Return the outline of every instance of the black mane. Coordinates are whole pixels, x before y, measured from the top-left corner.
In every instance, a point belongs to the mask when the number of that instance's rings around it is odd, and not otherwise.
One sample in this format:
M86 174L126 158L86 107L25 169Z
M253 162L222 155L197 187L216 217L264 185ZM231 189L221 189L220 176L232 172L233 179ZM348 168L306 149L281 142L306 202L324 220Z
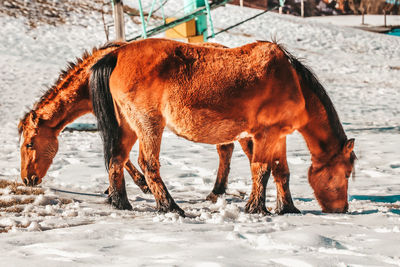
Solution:
M26 120L28 118L29 114L35 111L37 107L49 98L52 93L57 89L60 83L64 82L64 86L67 86L72 78L68 75L74 71L78 73L83 70L81 65L96 52L113 47L118 48L126 43L120 42L110 42L98 48L94 47L90 53L86 49L80 58L78 57L73 61L68 62L66 69L62 70L61 71L58 78L52 86L44 92L44 93L36 103L34 104L32 109L25 113L20 121L20 125L18 130L20 135L22 132L22 125Z
M332 130L334 134L338 139L342 147L346 143L347 137L345 133L342 125L339 119L339 117L334 106L325 89L313 72L310 68L305 65L298 59L289 52L281 44L277 44L287 57L289 61L297 73L308 87L318 98L321 102L326 111L327 116Z

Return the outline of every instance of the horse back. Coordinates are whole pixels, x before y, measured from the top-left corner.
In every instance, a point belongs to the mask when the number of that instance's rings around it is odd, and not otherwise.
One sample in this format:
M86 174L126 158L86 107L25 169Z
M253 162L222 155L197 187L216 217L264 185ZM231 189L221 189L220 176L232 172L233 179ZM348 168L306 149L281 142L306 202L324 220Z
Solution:
M196 124L192 127L201 127L206 125L215 131L233 128L231 136L240 133L243 129L254 128L261 118L264 124L273 124L278 120L291 120L282 117L281 113L287 116L291 116L286 112L282 112L282 105L300 106L304 106L304 100L300 90L295 75L286 57L276 44L267 42L259 42L232 49L216 47L207 47L160 39L149 39L143 41L132 43L119 49L117 65L111 77L112 94L122 99L129 95L135 107L160 111L172 128L188 124L188 118ZM181 130L177 129L177 135Z

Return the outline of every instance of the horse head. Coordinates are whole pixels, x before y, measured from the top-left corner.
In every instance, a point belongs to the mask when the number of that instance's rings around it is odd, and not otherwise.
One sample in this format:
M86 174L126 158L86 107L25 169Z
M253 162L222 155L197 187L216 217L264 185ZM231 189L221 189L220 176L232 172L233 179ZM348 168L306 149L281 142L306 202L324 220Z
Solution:
M58 140L53 130L49 127L45 125L44 121L39 118L34 110L25 115L24 119L21 120L19 124L19 132L22 139L20 148L21 158L21 176L22 180L25 185L34 186L40 184L51 164L58 150Z
M348 180L353 171L354 162L356 158L354 151L353 153L354 143L354 139L348 139L345 143L342 149L332 158L328 162L312 164L308 173L309 182L314 191L314 193L321 207L323 212L332 213L343 213L348 211L348 197L347 193L348 189Z

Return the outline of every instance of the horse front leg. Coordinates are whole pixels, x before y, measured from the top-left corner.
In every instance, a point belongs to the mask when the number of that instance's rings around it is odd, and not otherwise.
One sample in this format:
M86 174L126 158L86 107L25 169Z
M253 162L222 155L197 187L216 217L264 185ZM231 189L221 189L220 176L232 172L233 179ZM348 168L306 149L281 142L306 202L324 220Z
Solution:
M265 204L266 194L266 189L267 183L271 173L271 168L270 164L271 160L270 153L268 152L272 151L272 140L269 135L267 139L267 134L256 134L253 140L253 154L251 162L251 168L252 178L253 182L252 189L249 199L244 210L248 213L260 213L265 215L269 215L270 213L266 208Z
M224 194L225 194L227 186L229 172L230 170L230 165L232 154L234 148L234 144L232 143L228 143L230 144L217 145L217 149L219 157L219 166L216 181L213 189L211 193L207 196L206 200L210 200L214 203L217 201L218 197Z
M289 187L289 180L290 174L287 162L286 153L286 137L281 139L278 143L274 158L272 165L272 172L276 185L277 193L276 214L282 215L288 213L301 213L294 205L291 195Z
M238 140L244 152L248 158L250 163L252 163L251 162L253 155L253 143L252 138L248 137L250 138L243 138Z
M140 146L139 165L144 171L145 178L148 185L156 201L157 210L164 213L167 212L175 212L184 217L185 216L184 212L175 202L169 193L166 187L161 178L160 173L160 168L159 157L162 133L163 129L159 129L153 134L149 134L150 130L148 129L143 135L139 135L140 141Z

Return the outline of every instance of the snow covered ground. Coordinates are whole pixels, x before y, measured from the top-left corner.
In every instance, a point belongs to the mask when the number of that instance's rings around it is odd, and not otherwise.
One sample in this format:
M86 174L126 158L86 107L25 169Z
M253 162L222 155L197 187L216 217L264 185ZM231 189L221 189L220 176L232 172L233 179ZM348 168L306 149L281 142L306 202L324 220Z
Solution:
M362 15L346 15L342 16L327 16L309 17L305 20L313 21L322 22L343 26L361 26L362 22ZM372 26L384 26L384 15L364 15L364 24ZM386 15L386 22L389 27L391 25L396 26L400 26L400 16L396 15Z
M300 135L294 134L288 138L288 159L291 171L291 188L295 204L302 211L302 215L266 216L244 214L244 206L251 189L249 163L238 145L233 157L229 185L231 194L213 204L204 200L213 187L217 166L217 154L214 146L189 142L165 131L161 154L161 174L171 194L187 214L188 218L181 218L174 214L157 214L153 196L144 194L127 178L127 190L134 211L118 211L106 204L103 192L107 187L108 181L103 163L101 140L97 133L77 132L64 132L59 138L60 148L53 164L41 186L45 194L17 195L10 187L0 188L0 201L7 202L20 201L24 203L11 210L0 209L0 227L10 231L0 234L0 261L2 266L19 266L29 264L33 266L173 266L400 266L400 38L271 13L267 14L218 36L213 41L229 46L236 46L263 39L269 40L274 36L315 70L335 104L348 136L356 138L356 152L358 156L356 180L350 182L349 190L350 208L347 214L322 214L307 180L307 169L310 163L309 153ZM0 126L0 179L19 181L19 154L17 124L21 117L56 79L68 60L81 55L84 50L103 43L105 39L100 14L94 13L80 19L79 23L70 22L56 27L43 24L31 30L22 18L0 17L1 40L0 45ZM260 11L228 5L213 12L215 27L220 30ZM276 192L271 178L267 193L267 206L274 208ZM131 152L132 161L136 162L138 150L137 144ZM84 116L79 122L94 122L93 116ZM247 193L243 200L233 195L243 191ZM131 23L126 28L140 30L139 25Z

